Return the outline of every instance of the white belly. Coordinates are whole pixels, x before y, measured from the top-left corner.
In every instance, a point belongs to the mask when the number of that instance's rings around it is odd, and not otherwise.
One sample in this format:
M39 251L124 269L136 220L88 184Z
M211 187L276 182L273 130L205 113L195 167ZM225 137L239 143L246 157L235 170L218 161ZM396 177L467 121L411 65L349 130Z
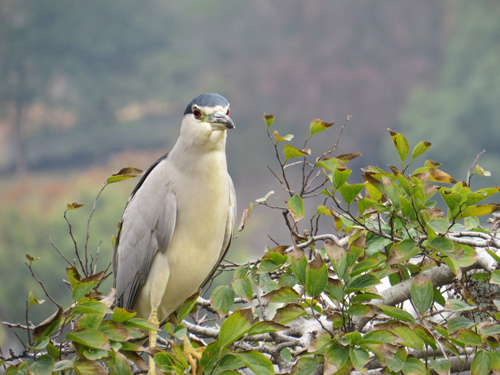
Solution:
M222 252L229 209L229 184L226 173L223 179L219 176L219 183L208 185L218 187L212 191L205 191L202 196L189 193L193 183L179 187L176 197L178 210L174 232L167 250L156 254L146 281L139 294L136 306L138 317L149 318L152 306L158 306L158 319L161 323L166 320L168 316L183 304L185 300L196 292L215 266ZM190 207L188 211L183 211L182 207Z

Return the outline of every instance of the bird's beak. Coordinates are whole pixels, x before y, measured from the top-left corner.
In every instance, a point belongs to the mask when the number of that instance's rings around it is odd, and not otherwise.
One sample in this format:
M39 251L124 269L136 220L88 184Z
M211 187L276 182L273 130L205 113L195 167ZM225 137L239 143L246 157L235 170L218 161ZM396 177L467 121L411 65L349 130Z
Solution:
M205 121L210 123L211 124L213 129L215 130L219 130L234 129L235 127L233 122L231 118L223 112L221 111L216 111L211 115L207 117Z

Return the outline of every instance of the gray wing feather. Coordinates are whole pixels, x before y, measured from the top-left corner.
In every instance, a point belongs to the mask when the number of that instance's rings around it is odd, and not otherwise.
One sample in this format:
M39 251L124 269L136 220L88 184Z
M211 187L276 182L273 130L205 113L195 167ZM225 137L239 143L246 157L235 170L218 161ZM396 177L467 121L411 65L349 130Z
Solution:
M114 284L116 291L116 305L128 309L133 309L142 286L145 282L150 269L153 258L157 251L166 251L173 234L175 226L177 207L175 196L173 193L160 189L149 189L149 185L146 179L142 184L141 189L137 190L128 203L124 213L119 235L116 243L113 260ZM154 181L154 173L150 174Z
M234 186L231 178L228 174L228 182L230 186L229 205L225 231L224 240L218 260L214 267L201 286L203 288L210 280L217 269L218 266L223 259L226 255L230 246L233 237L234 229L234 225L236 214L237 209L236 202L236 196Z

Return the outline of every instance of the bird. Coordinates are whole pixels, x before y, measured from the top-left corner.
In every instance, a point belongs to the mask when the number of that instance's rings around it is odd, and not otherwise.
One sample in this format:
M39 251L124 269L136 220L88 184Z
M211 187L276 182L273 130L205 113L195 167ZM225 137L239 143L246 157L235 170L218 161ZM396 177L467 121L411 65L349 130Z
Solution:
M223 96L213 93L198 95L187 104L181 124L179 137L171 151L157 160L144 174L134 189L125 207L113 254L115 306L136 311L137 317L147 319L157 327L161 327L175 310L182 306L185 301L207 283L226 254L232 241L236 209L236 196L232 179L228 173L225 148L227 131L235 127L230 115L230 104ZM156 347L157 331L152 331L149 336L149 347ZM150 373L154 373L151 367L155 365L150 357Z

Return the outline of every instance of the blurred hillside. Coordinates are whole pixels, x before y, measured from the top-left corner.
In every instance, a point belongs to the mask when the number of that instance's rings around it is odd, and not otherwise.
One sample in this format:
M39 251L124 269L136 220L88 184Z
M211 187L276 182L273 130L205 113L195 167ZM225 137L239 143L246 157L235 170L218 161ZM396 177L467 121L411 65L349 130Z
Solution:
M347 115L353 115L344 132L338 153L361 152L363 156L352 169L369 164L385 166L394 151L388 140L386 127L403 132L413 144L423 139L433 142L431 153L436 160L445 161L444 170L463 177L479 151L488 150L479 163L494 174L488 185L500 185L498 169L500 126L500 43L500 4L495 0L455 0L441 1L381 0L373 3L360 0L311 1L289 0L243 2L214 0L209 3L199 0L183 2L116 0L83 2L55 0L0 0L0 195L0 278L10 282L0 285L0 319L21 321L28 290L37 290L37 297L43 298L24 265L26 253L43 258L35 265L49 287L57 290L64 275L52 274L59 259L45 237L49 236L62 249L71 252L72 244L62 215L67 201L77 200L87 205L80 211L68 213L84 243L87 214L105 178L125 166L146 167L175 143L185 103L202 92L218 92L229 98L236 129L228 133L228 165L238 193L239 214L252 201L277 188L266 166L272 164L273 152L266 139L263 112L274 113L280 134L305 135L313 117L336 122L336 128L310 147L321 150L334 143ZM116 225L135 180L107 188L103 195L92 228L92 249L102 240L103 265L111 258L110 236L116 232ZM234 257L250 257L270 243L273 219L258 211L234 245Z

